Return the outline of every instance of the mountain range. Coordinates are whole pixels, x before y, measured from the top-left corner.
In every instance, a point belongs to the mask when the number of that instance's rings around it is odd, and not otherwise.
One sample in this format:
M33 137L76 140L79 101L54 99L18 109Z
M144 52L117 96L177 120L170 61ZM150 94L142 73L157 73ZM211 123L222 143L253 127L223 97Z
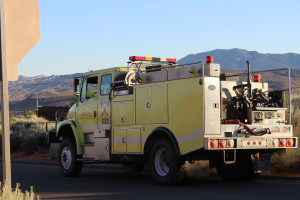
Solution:
M38 98L38 105L43 106L47 105L60 106L69 105L69 103L73 98L73 79L82 75L82 73L74 73L76 74L63 75L41 76L31 77L19 76L18 80L13 82L9 82L9 87L10 109L12 111L24 110L26 108L32 110L35 108ZM270 53L263 54L256 51L249 51L236 48L227 50L218 49L211 51L200 53L187 55L178 61L178 64L192 63L201 61L205 62L206 56L213 56L214 63L219 63L223 72L232 72L232 70L247 70L246 60L250 61L252 71L275 69L289 67L292 71L291 75L292 79L292 86L294 93L300 93L300 54L293 53L281 54L268 54ZM276 76L276 79L269 77L269 81L278 82L275 84L281 85L281 77Z
M249 61L251 66L251 70L265 70L283 68L300 69L300 54L293 53L279 54L271 54L269 53L263 54L256 51L248 51L243 49L235 48L227 50L218 49L211 51L200 53L194 54L190 54L182 58L178 62L178 64L192 63L201 61L205 62L206 56L213 56L214 63L219 63L221 66L221 68L230 69L236 70L247 69L246 61Z

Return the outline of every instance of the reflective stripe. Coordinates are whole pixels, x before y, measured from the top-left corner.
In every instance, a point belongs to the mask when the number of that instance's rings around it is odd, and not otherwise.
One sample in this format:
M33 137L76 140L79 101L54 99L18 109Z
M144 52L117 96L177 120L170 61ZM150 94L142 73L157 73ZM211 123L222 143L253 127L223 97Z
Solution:
M103 125L98 127L100 128L98 129L102 130L106 130L110 129L110 125Z
M98 129L97 125L81 125L81 129L84 131L93 131Z
M197 130L189 133L182 136L177 136L176 138L179 144L187 142L203 136L204 136L204 130L203 128L198 130Z

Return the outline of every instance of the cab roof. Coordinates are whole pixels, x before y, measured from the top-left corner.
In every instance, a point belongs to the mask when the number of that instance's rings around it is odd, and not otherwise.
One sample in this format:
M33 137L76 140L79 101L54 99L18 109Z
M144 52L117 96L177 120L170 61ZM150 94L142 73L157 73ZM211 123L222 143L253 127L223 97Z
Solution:
M98 70L92 71L94 70L85 73L81 76L84 76L82 77L87 76L99 74L102 74L116 72L123 71L127 71L127 68L125 67L112 67L114 68L109 68Z

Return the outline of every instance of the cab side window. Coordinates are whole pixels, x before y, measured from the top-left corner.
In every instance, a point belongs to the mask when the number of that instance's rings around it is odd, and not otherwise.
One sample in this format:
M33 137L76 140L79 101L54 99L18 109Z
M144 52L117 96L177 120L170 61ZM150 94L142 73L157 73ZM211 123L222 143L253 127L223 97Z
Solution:
M98 92L98 78L97 76L95 77L89 77L84 79L83 81L81 95L81 101L84 101L90 99L88 98L96 97Z
M111 87L110 85L112 81L112 75L110 74L108 75L103 75L101 78L101 92L100 90L101 95L109 95Z

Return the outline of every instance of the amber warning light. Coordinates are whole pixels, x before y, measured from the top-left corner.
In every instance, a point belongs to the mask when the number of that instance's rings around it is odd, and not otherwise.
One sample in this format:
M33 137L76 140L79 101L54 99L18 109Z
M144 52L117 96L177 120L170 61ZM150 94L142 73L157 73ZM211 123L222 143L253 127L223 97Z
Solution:
M213 56L207 56L206 59L206 63L213 63Z

